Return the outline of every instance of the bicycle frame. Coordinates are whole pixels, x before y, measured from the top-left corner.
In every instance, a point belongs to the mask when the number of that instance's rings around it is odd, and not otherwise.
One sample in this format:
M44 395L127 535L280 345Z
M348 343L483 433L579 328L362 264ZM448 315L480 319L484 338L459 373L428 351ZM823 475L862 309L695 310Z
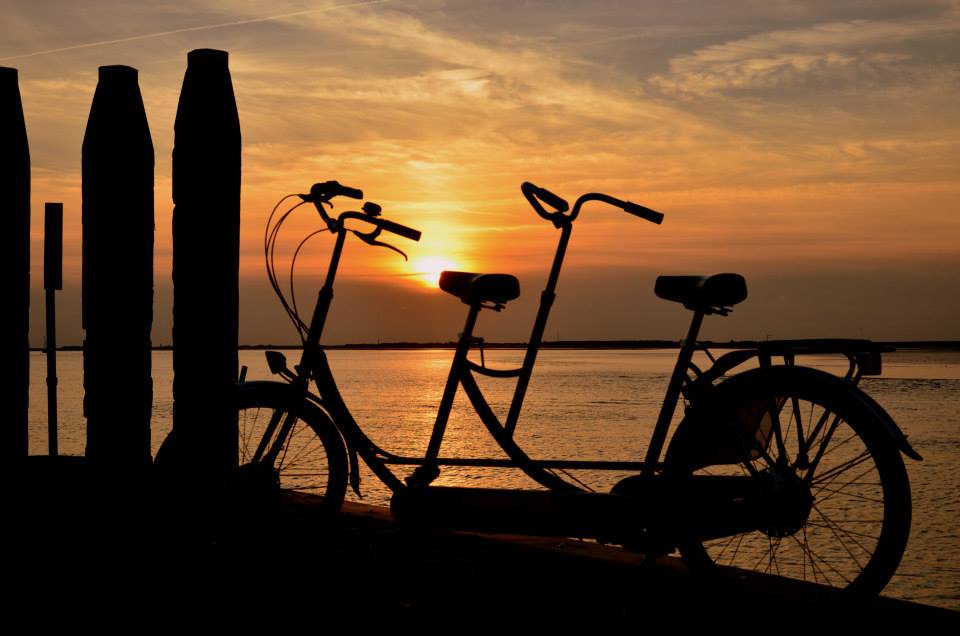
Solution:
M300 362L292 382L302 389L304 396L315 401L330 413L352 453L358 454L380 480L394 492L411 485L428 485L439 473L439 466L467 466L517 468L541 485L552 490L577 490L576 486L554 474L553 470L579 469L633 471L652 474L660 468L659 460L682 387L689 379L688 375L703 314L696 312L678 356L645 460L639 461L544 460L532 459L515 443L514 436L549 314L556 296L555 291L572 230L571 220L559 225L560 236L546 285L540 297L540 302L521 366L514 369L492 369L468 359L473 343L483 342L472 335L480 309L487 308L478 303L470 306L464 326L458 341L426 453L423 457L410 457L393 454L381 448L368 437L352 416L339 391L320 341L333 298L333 289L347 235L346 230L337 233L324 284L319 293ZM456 392L462 386L474 409L490 434L507 455L507 459L481 458L444 458L439 454ZM474 374L503 379L516 378L517 382L506 420L502 423L491 408L477 383ZM418 465L406 484L389 468L393 465ZM319 396L312 396L308 389L310 379L316 384Z
M786 364L793 364L796 353L841 353L850 359L850 368L846 379L856 385L864 368L869 373L878 365L880 348L867 341L782 341L728 353L715 360L709 369L702 371L691 362L695 351L703 349L696 342L705 313L695 310L686 335L681 344L660 411L643 461L546 460L530 458L515 441L514 436L550 311L556 296L555 291L571 234L574 216L559 215L552 219L560 235L545 289L541 293L539 306L521 366L513 369L491 369L483 363L482 340L473 336L476 320L482 308L502 309L477 303L470 305L466 320L458 341L427 449L423 457L400 456L382 449L364 433L342 398L320 341L333 298L333 290L348 231L342 229L337 233L324 284L319 292L299 365L287 377L304 395L328 411L344 439L351 454L351 473L357 481L357 454L393 493L409 486L427 486L439 475L439 466L460 466L517 468L543 487L556 491L579 490L578 486L558 476L553 470L582 470L637 471L644 476L652 477L664 468L660 460L676 408L682 394L692 403L722 375L756 356L762 366L769 366L773 356L781 356ZM439 455L456 392L461 386L484 425L508 458L446 458ZM474 374L503 379L516 378L517 382L506 420L501 422L483 395ZM389 467L398 465L418 466L405 483ZM481 343L481 365L468 359L472 346ZM284 433L282 429L269 453L277 452L282 443ZM318 397L309 392L310 380L316 384Z

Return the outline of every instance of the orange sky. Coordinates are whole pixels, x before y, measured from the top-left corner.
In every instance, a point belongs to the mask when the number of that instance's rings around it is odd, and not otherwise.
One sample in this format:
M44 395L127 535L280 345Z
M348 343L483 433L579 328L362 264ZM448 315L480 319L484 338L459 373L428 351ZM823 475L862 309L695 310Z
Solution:
M260 250L263 224L275 200L327 178L362 188L391 218L424 231L421 244L406 244L412 264L381 250L350 246L328 341L407 340L446 340L456 336L461 310L457 302L419 282L417 262L440 257L463 269L517 273L525 296L502 316L487 320L490 338L524 339L557 233L533 214L520 195L519 184L527 179L569 198L599 190L662 210L668 217L660 228L603 207L586 209L576 228L550 331L564 338L680 338L684 312L651 297L656 273L743 272L752 297L729 318L707 326L706 337L864 336L887 339L959 338L960 190L960 9L956 2L734 3L539 2L511 3L424 0L373 2L185 2L153 6L110 2L14 3L5 10L0 64L19 68L33 164L33 254L41 255L42 202L63 201L66 207L66 255L61 340L80 342L79 319L70 310L79 298L80 146L100 64L137 66L156 151L156 310L154 342L169 342L172 126L188 50L205 47L228 50L243 134L241 341L291 342L296 338L267 294ZM303 260L301 291L309 298L330 242L320 237ZM293 244L317 222L306 211L288 235ZM41 333L40 301L34 297L35 334Z

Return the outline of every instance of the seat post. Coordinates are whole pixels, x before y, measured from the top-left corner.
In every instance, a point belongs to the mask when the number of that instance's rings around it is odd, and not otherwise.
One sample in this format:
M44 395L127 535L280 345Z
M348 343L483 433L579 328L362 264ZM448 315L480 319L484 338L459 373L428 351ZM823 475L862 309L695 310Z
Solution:
M465 364L472 341L472 336L474 328L481 306L479 302L470 305L466 321L462 332L459 338L455 354L446 383L426 454L424 472L432 472L436 469L432 465L438 456L446 426L460 380L462 370Z
M643 474L648 476L652 476L666 440L668 430L674 414L683 383L687 377L687 372L696 348L697 338L704 316L704 311L700 309L695 309L686 337L681 343L677 359L647 452Z

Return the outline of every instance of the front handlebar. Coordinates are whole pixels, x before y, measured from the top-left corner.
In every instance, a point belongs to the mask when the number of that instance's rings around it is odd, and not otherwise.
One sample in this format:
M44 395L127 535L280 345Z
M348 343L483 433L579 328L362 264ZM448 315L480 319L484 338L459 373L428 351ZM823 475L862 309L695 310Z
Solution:
M336 196L344 196L348 198L359 199L363 199L363 194L362 190L341 185L338 181L329 181L321 183L316 183L311 187L310 194L315 203L319 201L327 201Z
M568 203L562 198L546 189L535 185L529 182L524 182L521 187L523 194L539 216L550 221L558 228L571 223L576 219L582 206L589 201L600 201L617 207L631 214L657 224L663 223L664 214L630 201L626 201L601 193L590 193L580 196L569 214L565 214L569 207ZM546 203L554 208L554 212L547 212L541 202Z
M363 191L359 189L345 186L336 181L328 181L313 184L309 194L298 194L304 202L312 202L332 233L336 233L342 229L346 220L351 218L364 221L375 226L379 229L415 241L419 241L422 235L420 231L379 217L381 207L368 202L364 205L364 212L345 212L336 219L332 219L324 208L325 204L330 205L330 200L338 195L354 199L363 199Z

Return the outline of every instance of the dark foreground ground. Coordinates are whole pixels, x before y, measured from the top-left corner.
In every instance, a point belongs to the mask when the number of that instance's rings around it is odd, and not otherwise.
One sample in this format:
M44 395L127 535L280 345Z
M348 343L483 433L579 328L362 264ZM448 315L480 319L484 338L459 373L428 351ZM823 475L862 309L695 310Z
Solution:
M246 632L251 631L363 634L390 630L405 634L638 633L659 626L704 628L721 631L834 633L892 626L954 634L960 623L960 613L882 598L865 603L812 586L729 571L707 580L690 576L676 559L666 558L652 564L629 552L561 538L496 537L396 527L384 509L350 503L333 524L316 518L304 502L258 503L225 496L163 490L141 484L122 491L73 468L45 466L6 478L0 622L5 633L40 632L56 626L88 627L100 631Z

